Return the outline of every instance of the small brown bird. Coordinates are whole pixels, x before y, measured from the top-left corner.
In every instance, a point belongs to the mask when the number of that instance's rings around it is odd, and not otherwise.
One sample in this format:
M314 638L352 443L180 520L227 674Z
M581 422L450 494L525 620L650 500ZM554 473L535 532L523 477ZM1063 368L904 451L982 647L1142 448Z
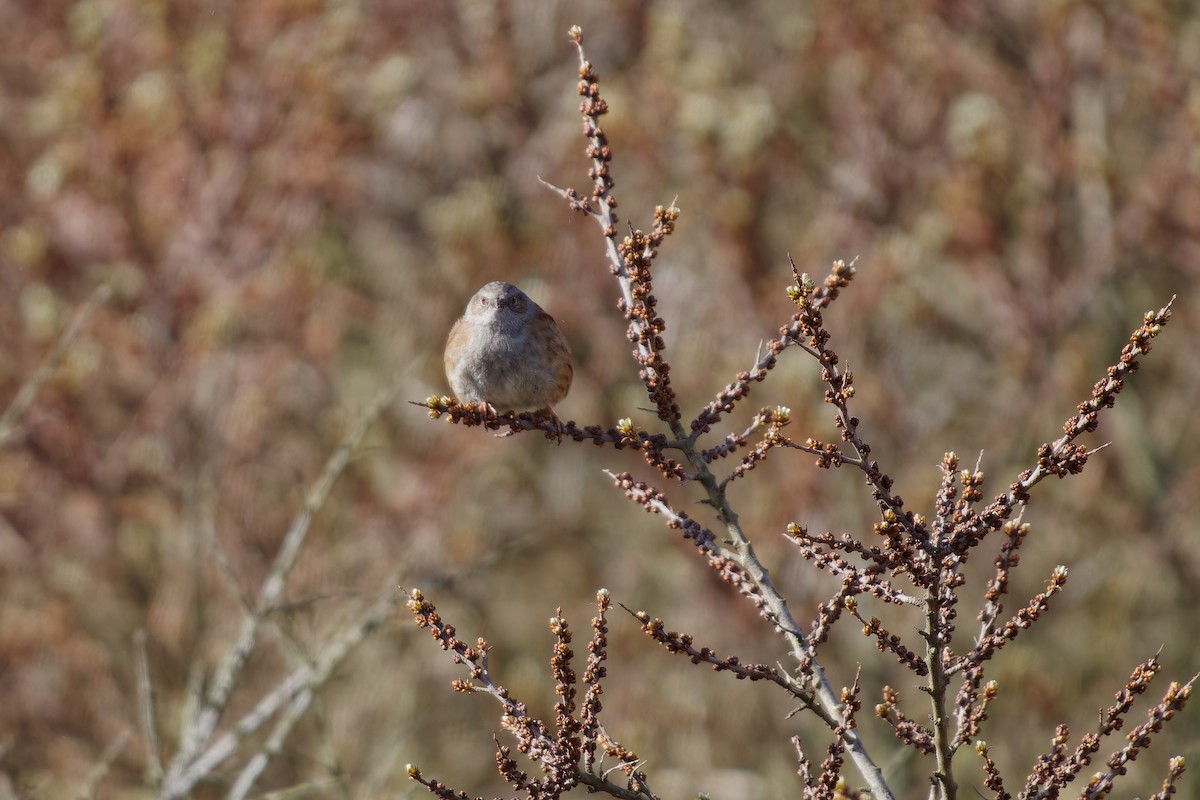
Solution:
M445 371L451 387L461 403L486 403L494 409L520 411L545 409L554 415L552 406L566 396L573 377L572 358L567 341L552 317L515 285L496 280L485 285L471 298L462 317L456 321L450 332L444 354Z

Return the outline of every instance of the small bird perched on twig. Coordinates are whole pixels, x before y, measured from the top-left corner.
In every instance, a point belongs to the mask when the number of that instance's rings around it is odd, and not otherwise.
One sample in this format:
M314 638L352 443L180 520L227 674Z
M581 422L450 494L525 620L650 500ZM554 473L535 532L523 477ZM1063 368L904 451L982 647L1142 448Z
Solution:
M544 409L554 416L553 405L565 398L573 378L572 358L567 341L552 317L515 285L500 280L485 285L471 298L463 314L451 328L444 354L445 371L452 389L461 403L484 403L492 410L528 411Z

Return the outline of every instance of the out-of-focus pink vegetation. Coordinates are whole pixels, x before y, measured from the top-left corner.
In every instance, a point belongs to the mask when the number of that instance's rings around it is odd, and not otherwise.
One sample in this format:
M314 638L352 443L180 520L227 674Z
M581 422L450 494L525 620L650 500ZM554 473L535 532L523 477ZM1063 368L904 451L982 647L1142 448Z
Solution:
M1139 661L1162 646L1166 674L1185 679L1196 670L1200 573L1198 438L1200 217L1200 15L1192 2L596 3L19 0L0 3L0 409L38 365L77 306L102 282L115 294L87 325L0 454L0 797L72 795L116 736L135 733L100 789L106 797L139 796L147 749L136 723L133 632L145 627L164 749L173 752L189 679L228 647L240 618L205 531L220 538L245 593L253 595L308 485L371 393L397 379L403 399L448 392L440 364L445 332L472 292L489 279L514 280L559 319L576 353L576 383L558 413L581 424L654 423L628 351L599 232L535 180L587 187L568 26L581 24L613 112L605 119L623 218L648 226L653 205L677 198L684 215L657 264L655 286L683 407L694 410L754 360L756 349L789 314L787 252L817 276L837 257L858 258L860 276L828 316L836 346L856 373L861 431L911 507L928 512L942 452L984 453L988 497L1004 488L1089 391L1144 313L1178 293L1177 318L1091 443L1114 442L1078 479L1038 486L1013 603L1039 590L1057 562L1073 570L1062 602L992 666L1001 690L984 733L1000 766L1022 776L1063 720L1082 733ZM377 425L322 511L278 618L281 629L310 649L350 610L389 590L390 571L427 590L466 639L487 634L497 678L541 714L551 709L546 621L557 605L584 632L598 586L725 652L773 662L778 640L659 522L624 501L600 469L638 469L637 455L432 423L420 408L398 402ZM259 785L264 789L335 779L354 797L408 792L405 762L472 792L503 792L491 760L497 705L449 691L457 672L404 614L358 649ZM643 757L658 792L754 798L795 793L790 733L816 730L785 716L770 688L731 680L667 655L615 613L604 722ZM789 520L836 531L868 526L873 510L858 473L816 471L800 453L776 452L732 496L799 618L834 586L800 562L780 535ZM793 350L741 413L776 403L793 407L792 437L835 438L812 363ZM823 659L839 685L862 663L867 704L888 679L920 709L910 678L845 624ZM256 653L232 706L243 711L287 666L278 634ZM1195 756L1200 719L1189 709L1145 760L1144 792L1174 752ZM888 767L899 792L923 792L930 766L911 759ZM896 743L864 716L868 740L884 765ZM529 541L484 570L463 573L502 543ZM981 787L972 754L962 754L960 780ZM673 497L702 519L686 489Z

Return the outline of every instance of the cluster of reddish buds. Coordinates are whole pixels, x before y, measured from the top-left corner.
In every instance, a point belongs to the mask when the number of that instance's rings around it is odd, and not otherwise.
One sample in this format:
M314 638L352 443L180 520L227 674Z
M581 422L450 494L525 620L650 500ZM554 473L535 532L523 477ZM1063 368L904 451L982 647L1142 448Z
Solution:
M558 699L554 729L529 714L526 705L512 698L507 690L493 682L487 666L487 643L481 638L475 648L464 644L418 589L410 592L408 606L419 627L428 628L443 648L453 654L452 661L467 665L470 682L455 681L455 689L489 693L502 703L501 726L516 737L518 751L538 764L543 777L535 779L519 767L508 747L496 742L496 765L504 780L530 798L555 798L582 784L593 790L632 800L654 800L636 754L616 742L602 728L597 717L600 710L601 681L607 645L606 613L612 605L606 590L597 593L598 616L594 620L585 679L587 687L582 712L577 714L576 697L577 676L572 667L571 631L560 610L549 622L555 641L550 663ZM444 784L424 777L416 766L408 766L408 775L436 796L448 800L471 800L465 793L453 791ZM597 773L596 750L614 758L627 781L623 784L611 782L607 770Z

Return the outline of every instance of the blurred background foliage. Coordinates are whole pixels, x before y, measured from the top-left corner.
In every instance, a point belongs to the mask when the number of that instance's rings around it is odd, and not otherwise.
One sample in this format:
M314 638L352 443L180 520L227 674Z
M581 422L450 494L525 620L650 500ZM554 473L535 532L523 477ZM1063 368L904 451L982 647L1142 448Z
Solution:
M132 636L146 629L165 749L172 752L188 686L232 641L239 615L209 543L219 538L246 594L254 593L308 484L371 393L397 380L407 400L447 391L439 360L447 329L476 287L494 278L516 281L559 319L576 352L576 384L558 412L581 423L655 425L635 375L598 231L536 182L586 185L570 24L580 24L613 112L606 118L623 217L645 227L654 205L677 199L684 217L658 260L656 284L677 391L693 411L733 377L789 315L787 254L818 276L833 258L858 259L859 277L828 316L836 347L857 375L861 429L911 507L928 512L944 450L983 460L990 495L1002 490L1089 391L1145 312L1178 292L1177 317L1092 443L1113 442L1079 478L1039 486L1013 603L1040 590L1054 563L1072 567L1067 591L1048 618L993 663L1001 693L984 736L1015 785L1061 721L1083 733L1136 663L1159 649L1173 678L1197 671L1200 483L1196 414L1200 377L1196 291L1200 262L1200 16L1194 3L1163 0L958 2L659 2L336 0L5 0L0 10L0 406L32 374L77 306L101 283L113 288L0 455L0 796L72 797L113 739L134 732L100 789L103 797L141 796L147 745L137 730ZM548 616L561 605L583 643L596 588L742 658L782 659L778 643L669 531L621 499L600 469L640 468L631 454L444 426L401 401L386 414L322 511L279 618L279 633L314 649L349 611L388 590L390 571L425 589L466 638L489 637L497 677L541 714L550 711ZM314 782L317 795L365 797L411 793L405 762L473 793L499 792L489 732L498 728L494 702L451 693L449 662L403 615L358 650L260 784L264 790ZM802 717L786 720L772 689L708 672L657 650L624 615L614 616L606 711L608 730L646 759L653 786L668 796L781 797L797 790L789 734L801 732L814 755L825 744ZM798 560L779 535L788 521L861 533L874 511L856 474L818 472L804 456L777 452L734 491L744 521L802 619L835 587ZM792 351L730 427L764 404L793 407L792 436L835 437L813 365ZM868 711L885 680L899 688L914 718L926 714L912 682L847 624L825 654L839 685L862 663ZM1196 756L1200 718L1192 708L1138 766L1139 790L1152 791L1170 753ZM928 771L869 721L866 733L901 793L924 793ZM244 709L280 676L285 648L266 648L254 658L233 706ZM707 521L688 488L667 487L676 503ZM973 753L961 754L962 781L981 786ZM892 629L915 640L916 619L891 616ZM991 550L967 566L974 579L988 576ZM959 632L970 638L974 609L963 607Z

